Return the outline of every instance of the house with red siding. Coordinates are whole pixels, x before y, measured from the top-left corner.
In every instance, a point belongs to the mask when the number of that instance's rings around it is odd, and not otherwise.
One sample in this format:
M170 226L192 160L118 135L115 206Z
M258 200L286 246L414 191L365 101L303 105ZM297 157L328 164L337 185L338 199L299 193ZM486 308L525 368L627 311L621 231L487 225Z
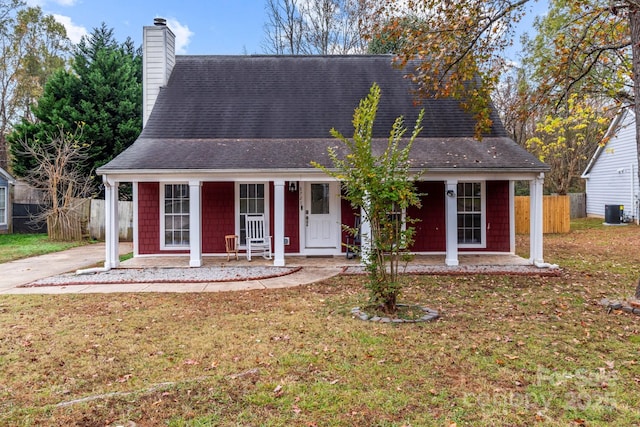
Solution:
M420 177L417 186L422 198L422 208L402 213L418 220L412 251L418 254L445 254L446 265L458 265L459 253L508 254L515 253L514 182L529 181L531 193L531 264L543 263L542 240L542 185L546 166L508 137L495 110L492 114L493 126L480 141L474 138L475 119L462 109L457 99L418 97L414 83L406 77L408 70L394 67L391 55L319 56L175 56L173 33L161 19L152 26L144 27L143 54L143 131L133 145L97 171L103 176L106 198L106 269L118 266L117 200L119 183L130 182L133 186L134 212L134 257L183 254L193 267L201 267L203 256L225 254L225 235L238 234L241 252L245 247L247 215L264 214L268 236L272 236L273 264L282 267L290 256L342 256L347 238L340 224L353 225L358 214L341 196L341 184L311 165L312 160L328 167L332 166L326 150L334 146L339 154L344 148L329 133L333 127L345 135L353 135L352 119L354 110L375 81L381 88L381 100L374 129L374 151L385 148L391 127L397 116L403 116L408 126L413 126L421 108L425 110L422 133L414 143L411 156L413 169ZM367 223L361 225L366 236Z

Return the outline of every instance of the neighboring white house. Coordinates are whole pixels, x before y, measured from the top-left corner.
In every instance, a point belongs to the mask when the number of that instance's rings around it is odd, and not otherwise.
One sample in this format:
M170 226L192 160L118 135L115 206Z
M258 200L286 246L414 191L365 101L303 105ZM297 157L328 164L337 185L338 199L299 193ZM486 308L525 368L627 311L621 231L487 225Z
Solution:
M7 172L4 169L0 168L0 235L11 231L11 223L12 225L11 216L12 212L11 193L11 188L15 183L15 179Z
M635 115L631 108L622 108L613 120L605 136L606 144L598 147L582 175L586 182L586 210L588 216L605 218L605 205L615 205L624 206L624 217L637 222L639 217L639 208L640 186L638 182L638 157L635 126Z

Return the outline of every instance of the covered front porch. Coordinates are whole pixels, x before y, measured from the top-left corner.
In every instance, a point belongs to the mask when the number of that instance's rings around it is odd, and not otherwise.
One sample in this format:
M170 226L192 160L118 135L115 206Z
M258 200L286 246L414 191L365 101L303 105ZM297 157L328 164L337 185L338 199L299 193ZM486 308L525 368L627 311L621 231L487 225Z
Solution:
M295 265L301 262L326 262L329 258L345 265L356 265L362 262L360 258L347 262L344 256L345 235L340 224L353 225L354 212L341 201L339 183L321 174L266 176L227 174L175 175L160 174L129 176L105 175L106 223L106 270L120 265L116 249L118 245L118 183L133 182L134 216L134 260L128 264L143 263L161 265L173 258L182 266L201 267L221 260L220 255L224 254L224 234L239 234L242 255L242 218L243 188L251 186L261 186L265 217L272 240L272 258L265 261L254 258L252 266L259 262L275 266ZM428 213L437 217L420 222L425 225L418 235L423 240L413 248L421 263L446 266L494 264L544 264L542 242L542 190L543 174L495 174L469 175L434 175L419 182L430 185L424 195L433 198L420 211L408 213L413 217ZM477 201L482 205L481 222L477 232L482 244L460 244L460 186L469 182L477 183L482 194ZM528 260L515 256L514 183L517 179L530 181L531 219ZM167 228L162 225L165 205L164 187L179 185L184 193L182 226L183 246L170 246L164 241ZM363 251L367 249L368 223L362 222L361 227ZM499 184L501 196L497 199L485 196L496 187L495 183ZM438 232L439 246L434 246L430 234ZM501 228L501 242L495 244L496 227ZM150 251L148 240L155 246ZM490 215L486 212L500 212Z

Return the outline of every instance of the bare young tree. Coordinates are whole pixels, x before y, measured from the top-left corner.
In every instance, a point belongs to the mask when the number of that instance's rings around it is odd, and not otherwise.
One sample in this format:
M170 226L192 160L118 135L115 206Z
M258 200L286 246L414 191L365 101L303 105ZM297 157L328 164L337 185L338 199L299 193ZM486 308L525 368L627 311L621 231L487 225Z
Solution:
M88 160L88 146L79 143L79 137L83 131L80 125L75 132L70 132L60 128L58 134L50 136L49 140L28 144L24 140L22 146L26 154L33 157L37 165L26 177L27 183L44 193L45 205L41 213L31 219L37 222L46 221L48 228L48 232L50 240L70 241L82 239L80 204L80 199L90 196L93 189L91 177L82 172L82 167Z
M370 9L366 0L267 0L266 8L269 20L265 26L266 37L263 47L267 53L282 54L319 54L323 55L336 54L354 54L366 52L367 42L363 31L364 23L368 18Z
M265 26L266 39L263 45L266 52L280 55L287 54L296 55L301 53L302 39L303 41L304 26L299 4L301 0L267 0L267 7L269 21Z

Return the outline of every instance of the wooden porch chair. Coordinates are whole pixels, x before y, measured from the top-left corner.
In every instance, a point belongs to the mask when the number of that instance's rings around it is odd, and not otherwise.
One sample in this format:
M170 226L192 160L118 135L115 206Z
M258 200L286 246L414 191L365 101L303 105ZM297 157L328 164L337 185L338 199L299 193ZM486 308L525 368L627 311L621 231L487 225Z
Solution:
M253 253L257 253L266 259L271 259L271 236L265 236L265 219L263 214L257 214L255 215L246 215L246 252L247 260L250 261Z
M238 236L234 234L235 235L226 235L225 238L225 247L227 254L227 261L230 261L230 257L234 255L235 253L235 259L238 260Z

